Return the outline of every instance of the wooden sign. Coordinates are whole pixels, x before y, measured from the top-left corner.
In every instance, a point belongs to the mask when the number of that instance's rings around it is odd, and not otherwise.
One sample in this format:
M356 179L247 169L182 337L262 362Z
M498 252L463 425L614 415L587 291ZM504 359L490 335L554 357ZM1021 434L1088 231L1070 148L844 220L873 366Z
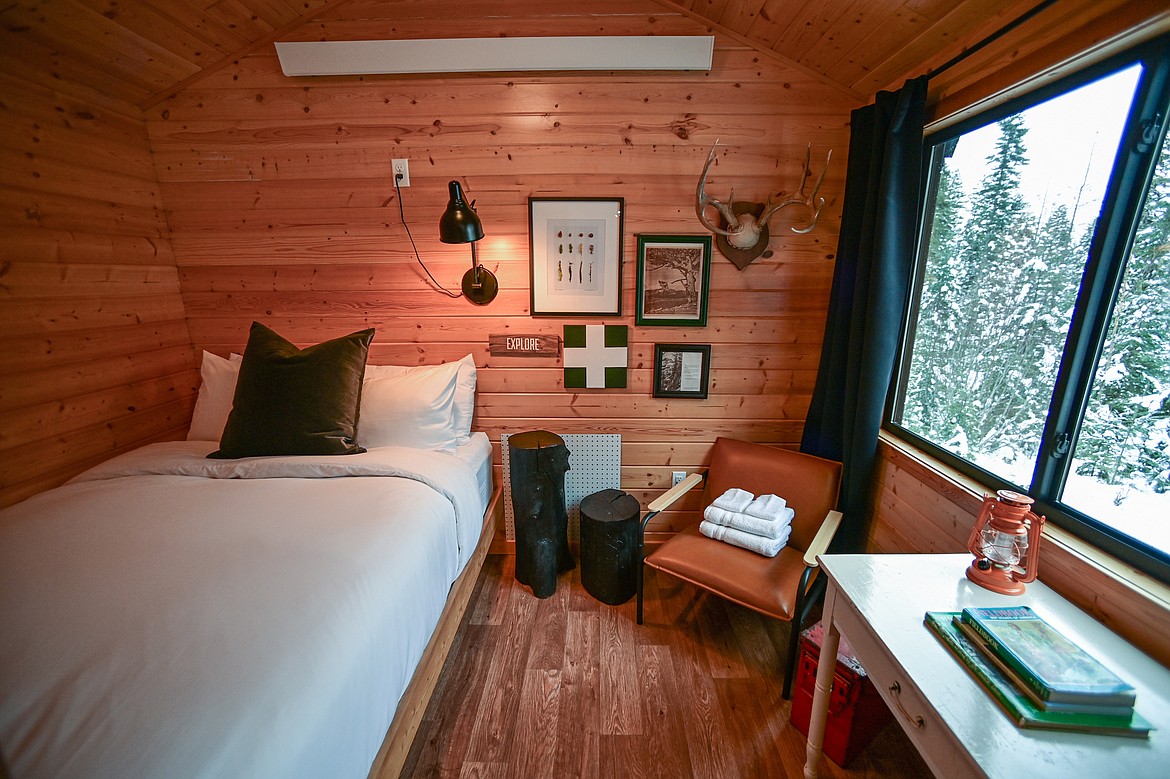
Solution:
M489 351L492 356L531 357L557 357L560 353L560 337L556 335L489 335Z

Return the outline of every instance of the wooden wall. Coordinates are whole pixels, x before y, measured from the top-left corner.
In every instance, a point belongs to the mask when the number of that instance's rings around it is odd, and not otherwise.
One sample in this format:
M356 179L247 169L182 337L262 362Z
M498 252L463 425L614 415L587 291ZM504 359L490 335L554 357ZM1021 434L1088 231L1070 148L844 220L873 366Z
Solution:
M1020 83L1035 85L1170 29L1170 9L1163 4L1123 1L1065 0L964 63L930 82L934 119L943 124L972 106L987 106L1000 100ZM883 442L874 487L874 515L869 529L868 552L963 553L983 495L993 492L906 448ZM1050 525L1043 542L1039 570L1041 580L1163 663L1170 666L1170 589Z
M784 445L797 445L814 381L836 246L852 96L732 41L717 37L714 65L709 73L286 78L269 46L197 82L146 112L194 346L223 354L243 347L249 322L259 318L297 343L310 343L372 325L377 328L371 361L404 364L435 363L473 353L480 372L475 427L492 436L543 427L560 433L622 433L622 485L645 502L669 486L670 471L702 467L715 436L725 435ZM800 237L787 229L804 215L784 212L771 245L776 253L741 272L720 255L714 261L707 328L633 327L637 233L702 233L694 214L694 189L707 152L718 137L722 151L709 179L709 192L753 199L796 188L807 143L813 143L815 167L831 147L837 155L821 189L828 202L815 232ZM527 0L409 0L398 2L354 0L324 11L289 39L413 38L443 35L706 34L704 26L648 0L595 0L565 6ZM528 201L529 196L620 196L626 200L622 317L566 319L529 317ZM487 353L488 334L557 334L572 321L630 325L630 387L623 391L564 391L559 359L495 358ZM411 186L401 192L406 219L423 258L440 283L456 289L469 261L468 248L440 244L436 231L450 179L462 179L486 227L479 258L500 278L501 295L487 308L448 298L432 289L411 252L391 177L391 158L409 158ZM711 343L713 376L707 401L651 398L652 358L655 342ZM694 506L663 518L658 530L671 529L694 514Z
M0 507L61 483L81 470L112 455L156 439L181 436L188 425L198 378L142 112L130 103L108 97L101 83L110 76L92 69L90 56L101 44L80 34L57 36L37 24L10 23L8 7L0 43L0 271Z

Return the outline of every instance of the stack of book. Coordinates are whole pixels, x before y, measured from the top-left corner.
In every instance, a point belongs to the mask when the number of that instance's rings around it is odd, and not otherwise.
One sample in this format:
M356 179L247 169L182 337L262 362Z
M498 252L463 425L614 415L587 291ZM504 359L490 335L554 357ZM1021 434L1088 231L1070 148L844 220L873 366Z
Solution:
M959 612L927 612L925 622L951 652L957 657L1020 727L1087 732L1147 738L1152 726L1134 710L1135 689L1043 620L1029 606L996 608L969 608Z

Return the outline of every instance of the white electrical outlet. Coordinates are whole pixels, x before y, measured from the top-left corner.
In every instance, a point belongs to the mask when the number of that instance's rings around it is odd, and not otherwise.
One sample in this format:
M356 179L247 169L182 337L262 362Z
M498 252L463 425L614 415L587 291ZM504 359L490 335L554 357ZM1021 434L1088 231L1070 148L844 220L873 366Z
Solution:
M673 471L671 485L673 486L678 484L684 480L687 475L685 471Z
M410 187L409 164L407 159L392 159L392 170L399 187Z

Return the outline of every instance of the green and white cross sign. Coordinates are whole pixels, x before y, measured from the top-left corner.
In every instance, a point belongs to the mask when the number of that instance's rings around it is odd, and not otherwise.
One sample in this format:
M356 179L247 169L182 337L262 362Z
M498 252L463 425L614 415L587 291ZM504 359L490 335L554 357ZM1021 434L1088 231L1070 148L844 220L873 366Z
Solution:
M564 388L625 388L627 384L628 342L628 327L624 325L564 325Z

